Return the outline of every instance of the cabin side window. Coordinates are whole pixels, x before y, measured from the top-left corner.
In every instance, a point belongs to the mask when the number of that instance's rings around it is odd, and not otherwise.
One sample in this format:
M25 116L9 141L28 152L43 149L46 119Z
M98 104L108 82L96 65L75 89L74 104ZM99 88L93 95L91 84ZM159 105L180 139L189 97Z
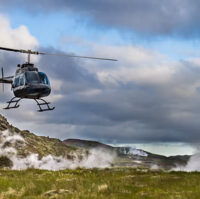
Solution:
M24 75L20 75L19 81L19 85L22 86L24 85Z
M42 72L39 72L40 82L42 84L50 85L50 83L46 74Z
M18 87L20 85L19 82L19 77L15 77L14 82L14 87Z

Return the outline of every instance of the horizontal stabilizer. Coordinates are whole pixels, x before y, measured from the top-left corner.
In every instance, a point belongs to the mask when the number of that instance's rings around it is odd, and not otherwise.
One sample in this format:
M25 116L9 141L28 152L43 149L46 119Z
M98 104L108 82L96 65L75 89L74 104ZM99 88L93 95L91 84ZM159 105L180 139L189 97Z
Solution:
M0 78L0 83L4 83L11 84L13 83L12 77L13 79L12 75L11 77L8 77Z

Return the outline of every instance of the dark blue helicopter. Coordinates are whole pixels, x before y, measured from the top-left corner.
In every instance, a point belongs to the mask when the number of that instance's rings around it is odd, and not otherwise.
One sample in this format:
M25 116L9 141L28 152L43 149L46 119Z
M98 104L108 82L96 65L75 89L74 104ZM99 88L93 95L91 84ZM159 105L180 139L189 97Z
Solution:
M28 50L23 50L1 47L0 46L0 50L12 51L15 52L24 53L28 54L28 61L25 63L20 65L20 64L17 65L18 67L14 76L4 77L4 71L2 67L2 78L0 78L0 83L12 84L11 85L15 98L14 96L10 101L6 102L9 104L4 108L7 109L18 108L20 100L27 98L27 99L31 99L35 100L39 108L39 112L54 110L56 108L54 107L50 107L50 103L45 100L41 98L46 97L51 94L51 88L49 80L46 74L42 72L39 71L34 65L35 64L30 63L30 56L31 54L38 55L54 55L72 57L82 58L93 59L105 60L114 61L118 61L114 59L101 58L93 57L79 56L67 54L53 54L47 53ZM4 86L3 84L3 88L4 90Z

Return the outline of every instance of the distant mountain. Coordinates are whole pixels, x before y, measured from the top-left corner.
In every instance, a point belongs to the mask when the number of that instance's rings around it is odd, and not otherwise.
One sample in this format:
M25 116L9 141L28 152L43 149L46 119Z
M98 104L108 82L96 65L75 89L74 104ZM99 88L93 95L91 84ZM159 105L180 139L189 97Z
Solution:
M113 147L96 141L85 140L77 139L67 139L62 142L67 146L82 148L86 149L99 148L103 148L109 150L113 150Z
M113 166L126 166L124 167L131 166L129 167L138 166L144 166L150 168L158 168L169 169L174 168L178 165L185 166L189 160L190 156L187 155L183 156L172 156L168 157L160 155L150 153L146 151L129 147L115 147L108 145L95 141L88 140L72 139L67 139L63 141L65 145L82 149L103 149L104 151L111 152L115 152L117 155L113 164Z

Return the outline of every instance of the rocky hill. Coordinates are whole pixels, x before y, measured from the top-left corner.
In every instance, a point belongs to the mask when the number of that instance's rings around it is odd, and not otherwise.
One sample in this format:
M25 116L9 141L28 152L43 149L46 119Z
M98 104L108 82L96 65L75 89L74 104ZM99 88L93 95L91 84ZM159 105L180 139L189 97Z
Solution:
M70 164L70 161L76 160L77 161L83 159L87 151L78 148L65 145L61 140L53 138L42 136L38 136L26 130L21 130L9 124L6 118L0 115L0 167L12 167L15 169L20 169L32 167L39 168L46 168L42 165L46 165L47 169L57 170L57 169L61 168L65 168L65 164ZM57 167L53 165L59 165Z
M122 167L132 167L139 166L153 168L151 167L170 169L179 165L183 166L187 164L189 156L179 156L167 157L150 153L142 150L129 147L115 147L104 144L100 142L76 139L70 139L62 141L58 139L42 136L38 136L28 131L19 129L9 124L6 118L0 115L0 167L11 167L14 169L25 169L31 167L45 169L55 170L68 168L83 167L91 168L96 167L104 168L109 166Z
M69 153L73 152L77 152L77 148L65 145L61 140L53 138L51 138L43 136L38 136L26 130L19 130L18 128L14 127L10 124L8 122L6 118L0 115L0 133L1 143L3 138L5 138L6 139L3 146L4 150L7 147L13 146L11 142L15 141L15 145L14 146L17 150L17 155L20 156L24 157L30 154L34 153L38 154L40 158L49 154L57 156L70 157ZM24 139L25 144L22 143L22 139ZM7 131L6 133L2 134L2 132L4 132ZM14 139L17 138L16 140Z

